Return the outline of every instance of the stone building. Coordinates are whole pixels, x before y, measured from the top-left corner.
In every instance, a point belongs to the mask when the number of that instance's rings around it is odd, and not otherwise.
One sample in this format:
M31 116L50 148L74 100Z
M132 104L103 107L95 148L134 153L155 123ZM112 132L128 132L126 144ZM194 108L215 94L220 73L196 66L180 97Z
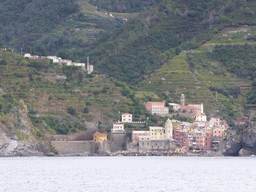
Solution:
M180 106L185 106L185 95L183 94L181 94L180 101Z

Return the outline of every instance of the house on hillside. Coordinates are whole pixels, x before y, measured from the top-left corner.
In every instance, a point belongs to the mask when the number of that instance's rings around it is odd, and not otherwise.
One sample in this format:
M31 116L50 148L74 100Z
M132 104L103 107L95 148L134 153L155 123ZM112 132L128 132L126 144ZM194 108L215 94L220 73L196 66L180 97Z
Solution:
M132 121L132 114L128 113L124 113L123 115L122 113L122 121L121 119L122 123L131 123Z
M113 128L111 129L111 133L124 133L125 132L124 125L125 124L119 123L115 123L114 125L113 123Z
M159 102L147 102L145 105L147 111L151 113L149 114L156 115L165 115L169 114L169 108L167 107L165 107L165 103Z
M237 126L242 125L247 125L245 124L249 123L249 121L248 117L240 117L242 118L237 118L235 122L236 127Z

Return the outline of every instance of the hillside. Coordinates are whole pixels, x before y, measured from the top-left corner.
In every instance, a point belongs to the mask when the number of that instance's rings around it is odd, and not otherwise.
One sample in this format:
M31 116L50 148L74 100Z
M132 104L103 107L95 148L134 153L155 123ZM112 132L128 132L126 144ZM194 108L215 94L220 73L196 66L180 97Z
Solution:
M0 86L2 95L0 102L0 117L8 116L19 100L22 99L28 108L28 114L34 126L43 128L43 120L51 129L51 134L68 134L82 132L92 128L101 130L110 131L113 121L117 121L120 117L120 113L127 112L134 113L135 119L139 120L140 116L146 114L144 106L138 102L134 96L133 91L130 87L113 79L106 78L105 75L87 74L79 67L60 66L56 64L53 64L51 60L29 60L9 51L0 51L0 80L1 84ZM9 99L9 104L4 100Z
M47 60L37 62L29 61L7 51L1 53L1 59L7 61L7 65L1 68L2 72L2 87L6 93L13 93L15 99L22 98L28 106L32 120L36 116L47 118L56 133L66 134L85 130L81 123L87 121L87 126L98 127L109 130L112 121L118 118L118 112L132 112L139 118L145 114L143 103L151 100L173 102L178 102L181 92L186 95L187 103L204 103L207 114L211 116L221 116L230 123L237 117L245 114L244 110L255 106L255 90L253 82L255 78L255 58L256 20L254 16L256 10L255 1L237 0L233 1L227 0L222 1L216 0L154 0L150 1L90 0L63 0L40 3L35 0L31 0L21 6L21 1L13 6L8 0L1 3L1 18L0 39L4 47L12 47L19 51L35 53L42 55L54 54L78 62L85 62L88 55L95 67L95 75L89 76L74 68L57 66ZM75 115L67 114L68 107L76 109ZM68 79L62 79L63 74Z
M46 0L42 2L37 0L19 1L12 2L5 0L0 2L0 43L5 47L10 47L21 53L31 52L41 55L52 55L56 54L60 51L65 51L70 53L69 57L76 57L77 60L81 60L80 56L89 51L93 42L104 34L107 34L113 30L119 28L128 19L133 17L137 14L125 14L112 16L105 11L98 11L96 7L89 3L89 0L58 0L52 1ZM86 49L72 56L71 51L78 49Z
M151 7L141 12L137 18L127 23L122 29L118 30L113 34L101 39L94 44L95 49L88 53L97 64L97 69L111 76L133 84L135 84L145 76L151 73L165 62L180 52L180 50L186 50L195 49L214 38L214 35L223 29L228 27L251 26L255 25L256 20L253 16L255 7L254 2L250 1L221 1L188 1L183 0L179 1L161 1L161 3L155 4Z

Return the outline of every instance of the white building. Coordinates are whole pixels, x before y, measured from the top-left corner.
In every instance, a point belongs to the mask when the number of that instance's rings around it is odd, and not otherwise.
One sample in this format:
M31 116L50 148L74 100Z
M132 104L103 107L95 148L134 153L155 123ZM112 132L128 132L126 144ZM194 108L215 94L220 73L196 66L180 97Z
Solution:
M173 130L172 121L168 118L165 124L165 138L169 140L173 140Z
M124 133L125 132L124 128L124 124L119 123L115 123L114 125L113 123L113 128L111 130L112 133Z
M25 52L24 57L31 58L32 55L30 53L26 53Z
M204 114L200 114L202 115L196 115L195 120L196 121L207 121L207 116Z
M172 106L174 111L179 111L180 107L180 105L175 103L169 103L169 106Z
M124 113L123 115L122 113L122 122L125 123L131 123L132 121L132 114L128 113Z

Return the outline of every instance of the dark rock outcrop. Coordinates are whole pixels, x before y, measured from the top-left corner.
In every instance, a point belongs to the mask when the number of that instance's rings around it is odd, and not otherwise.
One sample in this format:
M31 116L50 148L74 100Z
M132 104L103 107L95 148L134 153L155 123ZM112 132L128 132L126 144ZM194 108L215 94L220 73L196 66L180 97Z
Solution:
M250 123L235 128L235 130L229 130L227 133L227 138L224 150L223 149L223 154L226 156L244 156L256 154L256 123Z

